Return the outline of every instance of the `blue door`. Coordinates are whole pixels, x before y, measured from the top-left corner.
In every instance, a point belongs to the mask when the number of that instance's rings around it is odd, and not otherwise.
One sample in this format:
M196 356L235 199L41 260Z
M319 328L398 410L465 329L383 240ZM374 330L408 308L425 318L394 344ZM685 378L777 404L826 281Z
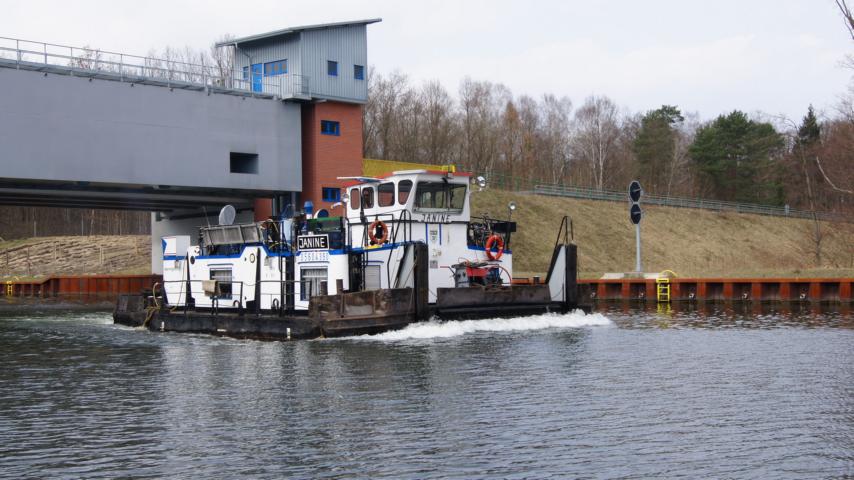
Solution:
M252 76L252 92L262 92L263 88L262 89L263 69L263 64L254 64L251 66Z

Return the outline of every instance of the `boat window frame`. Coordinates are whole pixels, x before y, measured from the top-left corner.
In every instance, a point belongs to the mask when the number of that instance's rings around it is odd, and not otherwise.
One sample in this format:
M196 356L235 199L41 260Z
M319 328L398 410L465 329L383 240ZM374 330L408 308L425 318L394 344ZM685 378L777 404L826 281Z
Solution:
M399 181L397 185L397 201L398 205L405 206L412 193L415 183L410 179L405 179ZM404 192L401 186L404 184L408 184L408 188L405 192L405 197L401 198L401 196Z
M349 191L349 208L352 210L359 210L361 205L361 189L358 187L352 187Z
M376 203L378 207L390 207L395 205L395 198L396 186L394 181L390 181L388 182L384 182L377 185L377 201ZM388 196L388 203L383 203L382 199L384 194ZM384 186L388 190L388 186L392 187L391 188L391 192L383 192L382 190Z
M361 195L362 209L369 209L374 208L375 204L375 196L376 198L375 190L373 186L363 186L361 189ZM367 193L370 196L366 197Z
M216 298L226 300L231 300L234 293L233 289L234 279L233 269L232 266L212 266L208 268L209 275L209 279L216 281L218 286L220 295ZM217 274L226 273L227 271L227 275L219 275Z
M328 285L329 271L328 266L319 266L307 265L300 267L300 301L309 301L311 297L318 296L320 293L320 285L321 281L326 281ZM325 275L316 275L316 273L322 271ZM306 284L311 285L307 289L305 288Z
M468 193L468 184L456 183L448 182L445 178L440 181L424 180L420 180L414 185L415 191L415 195L413 205L413 212L420 213L442 213L459 214L463 212L465 208L465 200ZM423 185L443 185L443 207L425 207L419 206L421 199L419 192L419 188ZM450 205L451 199L451 191L461 189L463 192L461 204L459 208L454 208Z

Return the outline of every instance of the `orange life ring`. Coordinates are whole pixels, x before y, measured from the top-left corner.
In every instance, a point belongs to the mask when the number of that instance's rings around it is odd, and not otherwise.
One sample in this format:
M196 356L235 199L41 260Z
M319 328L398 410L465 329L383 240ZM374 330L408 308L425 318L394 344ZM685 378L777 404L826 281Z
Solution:
M485 245L485 249L487 257L491 260L496 260L500 259L504 252L504 242L503 238L498 235L494 234L488 238ZM492 250L493 245L497 242L498 250L493 256Z
M376 245L380 245L384 244L387 240L389 235L389 230L386 224L380 220L375 220L369 227L369 232L368 232L370 240ZM378 226L382 231L381 235L378 238L375 233Z

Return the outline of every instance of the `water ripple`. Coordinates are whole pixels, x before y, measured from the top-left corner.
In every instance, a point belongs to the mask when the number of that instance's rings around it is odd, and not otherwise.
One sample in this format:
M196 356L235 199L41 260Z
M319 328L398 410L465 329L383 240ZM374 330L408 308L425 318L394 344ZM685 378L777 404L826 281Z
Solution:
M225 477L368 478L835 478L854 475L854 331L850 314L837 312L651 311L614 309L594 314L549 315L517 319L423 324L369 338L283 343L158 333L113 326L107 313L51 313L0 316L0 476L7 478Z

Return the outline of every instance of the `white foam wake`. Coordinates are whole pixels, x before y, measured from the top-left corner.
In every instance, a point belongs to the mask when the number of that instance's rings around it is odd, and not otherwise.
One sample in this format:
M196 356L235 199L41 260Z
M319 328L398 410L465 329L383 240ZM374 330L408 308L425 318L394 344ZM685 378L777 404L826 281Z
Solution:
M356 337L363 340L396 341L414 339L447 338L455 337L477 332L526 331L553 328L574 328L612 325L611 321L600 313L586 314L579 310L567 314L549 313L535 316L462 321L434 321L412 324L400 330L386 332L376 335Z

